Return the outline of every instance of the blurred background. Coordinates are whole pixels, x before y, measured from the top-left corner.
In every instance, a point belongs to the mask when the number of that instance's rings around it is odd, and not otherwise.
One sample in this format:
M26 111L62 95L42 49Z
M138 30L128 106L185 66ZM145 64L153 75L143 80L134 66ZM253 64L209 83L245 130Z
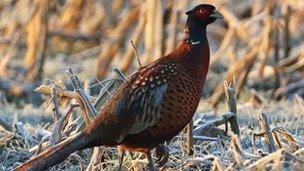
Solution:
M29 120L34 124L51 117L52 109L48 107L50 96L40 94L32 90L39 86L60 80L61 84L69 90L73 90L66 69L70 66L76 75L82 80L88 94L96 97L101 87L100 81L116 77L113 68L117 68L127 77L138 68L135 51L130 42L131 40L137 50L142 65L167 54L178 45L179 41L183 39L183 29L186 18L185 12L200 3L211 3L225 16L225 21L217 21L206 28L211 49L211 61L202 101L198 111L203 112L219 113L224 105L224 96L223 82L234 83L236 88L236 93L244 113L248 114L253 109L265 108L266 111L279 115L304 113L303 101L304 95L304 0L257 0L253 1L229 0L100 0L0 0L0 116L9 123L18 120Z
M229 83L236 77L237 93L249 97L250 89L267 91L271 91L271 96L278 100L284 97L292 98L294 94L304 97L303 81L304 73L303 45L304 35L303 19L304 11L304 2L300 0L241 1L237 0L225 1L171 0L165 1L145 0L57 0L24 0L20 1L8 0L2 0L0 4L0 85L1 102L15 103L20 106L31 103L39 107L43 101L39 95L32 92L34 88L43 83L44 79L61 80L67 85L65 70L69 66L80 76L86 86L90 86L98 80L102 80L113 77L113 68L117 67L127 76L139 67L136 61L136 55L130 41L132 41L139 53L140 60L145 64L167 54L178 45L179 41L183 38L183 29L186 17L183 12L200 3L210 3L216 6L225 17L225 21L218 21L208 27L208 33L212 54L209 74L204 94L213 107L217 105L223 93L222 83L225 79ZM289 89L292 83L293 88Z

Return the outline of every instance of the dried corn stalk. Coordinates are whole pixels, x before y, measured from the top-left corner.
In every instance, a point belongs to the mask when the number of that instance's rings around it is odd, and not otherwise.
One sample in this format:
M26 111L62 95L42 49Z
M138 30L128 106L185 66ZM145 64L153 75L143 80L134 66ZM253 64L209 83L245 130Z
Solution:
M79 20L80 22L81 12L82 6L84 5L84 1L82 0L68 0L63 8L63 12L61 16L60 23L60 27L67 31L71 32L75 31L78 25Z
M42 68L44 64L47 35L47 21L48 7L49 1L47 0L35 0L36 6L37 4L37 9L33 17L29 23L27 27L28 34L27 35L27 46L28 44L27 52L25 56L23 64L28 73L27 74L28 79L32 81L36 79L36 77L40 78L42 73ZM36 61L39 60L41 61Z
M243 71L248 72L247 70L252 66L256 58L259 51L257 47L259 46L259 39L255 39L253 42L254 46L239 60L234 63L226 73L223 79L229 83L232 82L234 76L237 78ZM216 106L219 101L221 97L224 93L224 88L222 84L221 84L215 88L214 92L210 98L208 99L212 105L212 106Z
M105 43L97 60L97 64L95 68L95 76L98 78L103 78L107 73L113 59L116 53L119 49L119 44L120 44L122 40L123 34L136 20L140 10L139 6L136 6L130 10L119 23L108 35L109 41Z

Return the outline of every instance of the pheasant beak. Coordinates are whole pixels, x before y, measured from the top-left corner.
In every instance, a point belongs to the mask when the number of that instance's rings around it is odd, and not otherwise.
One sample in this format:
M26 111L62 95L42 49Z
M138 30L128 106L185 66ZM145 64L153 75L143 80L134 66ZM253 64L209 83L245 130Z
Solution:
M185 12L185 14L189 15L192 11L193 10L188 10L190 11Z
M224 20L224 18L222 14L216 10L215 10L212 12L214 13L209 16L215 18L217 19Z

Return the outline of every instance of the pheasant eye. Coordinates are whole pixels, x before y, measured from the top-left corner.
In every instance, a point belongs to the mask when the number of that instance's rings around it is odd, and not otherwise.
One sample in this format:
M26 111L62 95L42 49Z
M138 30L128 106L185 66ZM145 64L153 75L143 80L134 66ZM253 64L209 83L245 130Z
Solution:
M204 9L200 9L196 12L196 16L200 19L202 19L206 18L206 11Z

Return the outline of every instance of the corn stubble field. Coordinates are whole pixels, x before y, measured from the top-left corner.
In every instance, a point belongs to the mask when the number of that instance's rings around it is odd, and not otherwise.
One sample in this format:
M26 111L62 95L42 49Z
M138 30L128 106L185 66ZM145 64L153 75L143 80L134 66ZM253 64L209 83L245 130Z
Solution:
M170 0L166 1L142 0L25 0L20 1L4 0L0 2L0 170L10 170L47 148L60 142L84 128L83 120L89 121L94 118L94 112L99 110L125 77L129 75L139 67L137 55L143 65L150 61L166 54L176 47L182 38L186 10L200 3L211 3L225 16L225 21L218 21L208 27L208 37L211 48L211 60L203 96L193 121L193 131L189 131L189 127L167 144L170 155L154 153L156 158L169 158L166 163L159 163L158 170L304 170L304 21L304 0L260 0L256 1L220 0L211 1L187 0ZM55 166L50 170L114 170L118 165L117 149L100 147L76 152L71 155L63 162ZM147 160L140 152L126 155L123 166L123 170L144 170Z

